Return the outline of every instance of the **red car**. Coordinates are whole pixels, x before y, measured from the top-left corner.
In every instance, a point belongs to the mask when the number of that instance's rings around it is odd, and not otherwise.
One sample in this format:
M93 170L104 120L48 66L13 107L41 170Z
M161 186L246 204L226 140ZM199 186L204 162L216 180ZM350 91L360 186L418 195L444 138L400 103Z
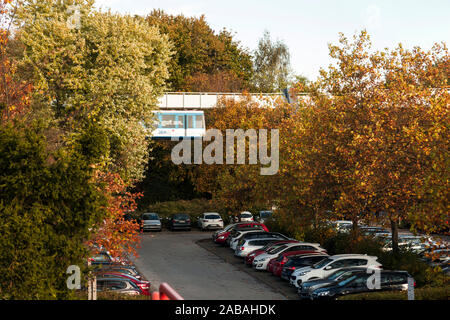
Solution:
M278 256L278 257L274 259L272 267L272 269L268 271L270 271L275 275L281 277L282 270L284 266L284 265L288 260L290 257L294 256L298 256L308 254L310 255L315 254L323 254L327 252L314 251L298 250L300 251L295 251L283 253Z
M251 266L253 261L255 257L266 252L276 246L288 243L299 242L295 240L281 240L283 241L278 241L271 243L260 249L256 250L253 251L248 254L245 260L245 262L246 264Z
M243 222L245 223L239 223L235 225L231 228L226 231L217 234L214 240L215 243L225 245L227 242L227 240L230 235L232 231L237 230L249 228L253 227L257 228L261 228L265 231L267 232L269 231L267 227L264 224L256 222L247 222L249 223Z
M140 288L143 295L150 295L150 281L140 280L130 275L125 274L121 273L105 272L103 273L99 273L99 276L106 278L110 277L115 278L125 278L132 281L135 284Z
M275 263L278 258L279 257L274 257L276 258L272 258L269 262L267 266L267 269L265 269L269 272L273 272L273 270Z

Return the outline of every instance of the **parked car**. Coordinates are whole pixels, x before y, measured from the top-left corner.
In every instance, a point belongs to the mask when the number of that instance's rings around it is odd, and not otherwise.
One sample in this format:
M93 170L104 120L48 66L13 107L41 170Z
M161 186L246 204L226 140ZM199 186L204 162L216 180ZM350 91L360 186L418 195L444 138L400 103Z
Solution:
M368 278L372 275L364 271L362 271L340 281L335 282L314 290L310 291L310 299L314 300L317 299L335 299L340 296L351 294L385 291L390 291L407 290L408 286L408 278L411 276L405 271L399 271L381 270L381 280L379 289L375 288L370 288L367 284Z
M315 279L322 279L339 269L346 267L362 267L381 268L381 264L377 261L378 257L359 254L344 254L340 255L334 255L327 258L310 267L301 268L294 271L291 276L290 283L298 288L299 284L303 283L303 282Z
M273 211L267 210L263 210L265 211L259 211L256 220L259 222L264 223L269 220L273 218Z
M290 239L282 234L274 232L256 231L248 231L234 238L232 242L230 242L230 248L236 250L236 246L237 247L244 242L243 241L248 239L267 238L271 238L281 240L290 240Z
M96 283L98 292L111 292L129 295L140 295L144 293L132 280L121 277L97 277Z
M202 231L206 229L223 229L224 226L222 218L218 213L209 212L207 213L203 213L198 220L198 226Z
M230 243L228 240L230 235L232 231L237 230L243 230L247 229L248 230L252 228L258 230L263 230L267 232L269 232L267 228L264 224L252 222L245 222L241 223L238 223L232 224L232 226L227 229L226 227L223 232L219 232L219 233L215 235L214 242L218 244L226 245Z
M141 216L142 230L145 231L153 230L160 231L162 230L162 226L161 221L157 213L143 213Z
M440 266L450 261L450 249L438 249L431 248L423 250L419 253L420 257L421 260L427 263L431 266Z
M107 272L120 273L133 276L134 277L140 280L142 277L134 266L128 265L122 265L124 266L116 265L109 265L101 266L103 265L98 265L94 270L94 272Z
M150 295L150 283L149 281L137 279L137 278L130 275L122 274L124 273L104 272L98 272L96 277L107 278L122 278L130 280L141 289L143 295Z
M284 268L288 263L288 269L286 269L286 273L292 273L296 268L310 266L322 260L328 256L327 252L312 250L301 250L297 251L289 252L279 255L273 264L272 273L276 276L281 277ZM286 280L290 280L288 276Z
M262 254L267 252L273 248L284 245L284 244L289 243L299 243L299 241L295 240L283 240L279 241L276 241L265 246L265 247L253 251L248 254L245 259L245 264L251 266L254 259L256 257Z
M222 229L216 230L211 236L213 241L216 242L216 241L219 236L220 235L231 230L233 227L237 225L237 223L231 223L233 224L229 224Z
M121 264L111 256L108 252L104 251L97 254L96 254L89 258L90 262L92 266L101 265L110 265Z
M356 273L363 271L367 273L368 268L360 267L350 267L346 268L343 268L336 271L327 276L326 278L307 281L300 284L299 283L298 292L300 299L310 299L310 291L323 287L337 281L340 281L349 277Z
M240 233L253 231L266 232L261 225L251 223L253 224L249 225L239 225L232 229L229 234L226 241L226 245L229 246L231 245L232 239L237 237Z
M244 222L249 222L254 221L253 214L251 212L247 211L242 211L244 212L241 212L238 218L239 218L239 221Z
M308 243L300 242L298 243L287 243L280 246L272 249L263 254L259 255L253 260L252 265L256 270L266 270L268 264L270 260L285 252L304 250L312 246L316 248L325 250L319 246L321 245L317 243Z
M351 228L353 224L353 222L348 220L338 220L336 221L332 221L330 222L338 232L346 232L347 230L347 228Z
M367 227L361 227L359 228L363 235L367 236L372 235L370 236L375 236L378 234L385 234L389 233L389 231L381 227L371 227L365 226Z
M398 244L399 248L401 248L405 250L409 250L417 253L421 252L426 249L427 246L423 238L419 236L407 235L399 235L398 238ZM383 250L386 251L392 251L392 237L389 237L385 238L385 245L383 246Z
M235 256L240 257L246 257L249 253L261 248L265 247L266 245L274 242L280 240L277 238L257 238L255 239L251 238L249 239L241 239L242 242L239 243L235 251Z
M191 230L191 223L190 218L188 214L178 213L179 214L174 214L169 221L169 227L172 231L178 229Z
M240 231L235 230L231 233L228 239L230 249L235 250L238 242L244 235L251 234L255 234L257 233L259 235L264 236L268 233L263 230L256 230L253 228L249 229L240 230Z

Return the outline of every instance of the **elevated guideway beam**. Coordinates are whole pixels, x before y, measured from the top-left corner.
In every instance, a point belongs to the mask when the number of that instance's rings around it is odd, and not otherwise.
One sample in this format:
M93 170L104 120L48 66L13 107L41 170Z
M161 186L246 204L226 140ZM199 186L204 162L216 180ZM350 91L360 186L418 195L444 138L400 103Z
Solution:
M159 98L158 106L161 110L168 109L183 109L187 110L192 109L206 109L215 108L220 99L224 98L227 99L231 99L237 101L245 99L246 95L239 93L224 93L198 92L194 93L188 92L168 92ZM275 93L271 94L265 93L260 94L249 94L255 102L259 102L262 105L266 105L273 106L278 101L286 101L285 96L281 93Z

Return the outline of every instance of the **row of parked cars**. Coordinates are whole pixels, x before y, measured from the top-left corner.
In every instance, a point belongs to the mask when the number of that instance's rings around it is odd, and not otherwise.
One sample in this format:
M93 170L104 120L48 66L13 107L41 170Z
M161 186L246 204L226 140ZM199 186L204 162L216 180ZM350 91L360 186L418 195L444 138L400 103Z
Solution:
M150 282L143 277L132 263L125 259L121 259L113 258L107 251L103 251L90 258L90 263L94 268L93 272L96 278L96 284L97 292L110 292L129 295L141 295L150 296Z
M310 243L298 241L276 232L270 232L265 224L254 222L241 222L228 225L224 229L216 231L212 236L212 240L217 244L230 247L236 257L241 257L246 265L260 271L270 272L284 280L296 289L301 299L334 299L343 295L367 292L393 290L406 290L408 286L408 280L411 276L405 271L391 270L383 270L382 265L377 261L377 257L363 254L347 254L330 256L324 248L318 243ZM380 274L379 280L375 286L370 286L374 273Z
M421 260L433 267L440 266L444 273L449 274L450 272L449 264L450 260L450 251L448 243L441 239L435 239L429 236L405 234L398 234L398 244L399 248L417 253L420 256ZM365 236L371 236L375 239L379 240L383 245L383 251L392 251L392 235L390 231L382 227L359 225L357 226ZM353 226L352 221L341 220L331 222L338 232L348 233Z
M165 222L166 227L171 230L191 230L192 226L192 222L190 216L184 213L179 213L173 214L164 221L157 213L143 213L138 221L141 225L142 231L161 231ZM197 227L202 230L207 230L222 229L224 226L224 221L219 213L213 212L207 212L200 215L197 220ZM244 222L252 222L256 220L263 222L272 217L272 211L260 211L256 217L256 219L250 211L244 211L235 217L237 221Z

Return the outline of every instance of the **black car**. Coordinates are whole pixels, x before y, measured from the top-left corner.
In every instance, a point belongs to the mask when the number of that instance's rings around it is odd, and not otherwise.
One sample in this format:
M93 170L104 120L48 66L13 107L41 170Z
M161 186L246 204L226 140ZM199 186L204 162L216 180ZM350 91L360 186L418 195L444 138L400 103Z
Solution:
M380 270L380 284L379 288L369 288L368 282L370 282L369 278L374 275L363 271L352 275L340 281L337 281L320 288L310 291L310 299L335 299L340 296L351 294L366 293L384 291L406 290L408 285L408 278L411 276L405 271L398 271Z
M178 229L191 230L191 222L190 217L188 214L178 213L180 214L175 214L170 218L169 223L169 229L174 230Z
M359 267L349 267L345 268L339 269L326 277L326 278L307 281L300 284L299 283L298 292L300 299L310 299L310 291L323 287L332 283L346 279L356 273L365 272L367 273L367 268Z
M293 256L289 257L287 261L284 265L282 270L281 277L283 279L289 281L291 275L296 269L311 266L329 256L328 255L322 254L311 254L313 255L305 254L301 254L303 255ZM282 255L281 257L277 259L283 259Z

